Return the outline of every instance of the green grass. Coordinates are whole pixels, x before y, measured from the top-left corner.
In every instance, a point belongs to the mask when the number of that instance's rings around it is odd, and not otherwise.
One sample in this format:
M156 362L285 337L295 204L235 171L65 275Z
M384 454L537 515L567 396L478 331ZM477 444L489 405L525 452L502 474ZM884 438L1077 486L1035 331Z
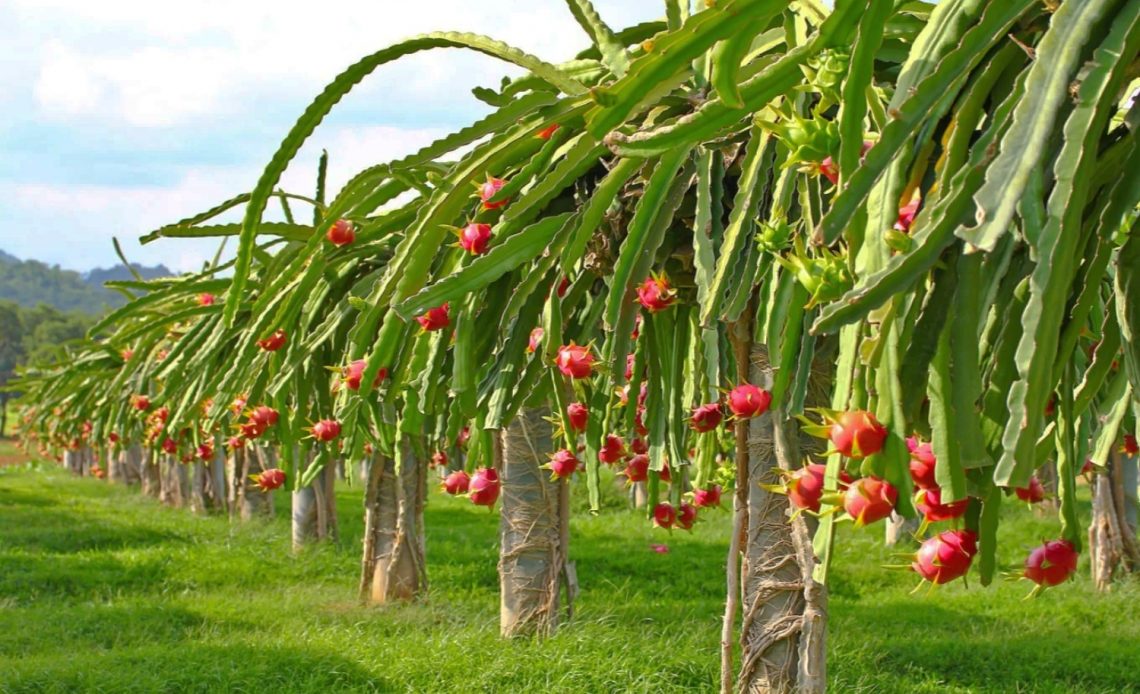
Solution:
M0 692L167 691L669 692L715 690L728 512L713 513L692 535L650 530L640 517L621 511L574 518L572 557L577 561L582 588L574 621L548 641L503 642L497 636L496 516L462 501L433 495L427 513L430 596L418 605L365 609L354 601L361 522L359 489L342 489L338 497L342 543L294 557L288 553L286 495L278 494L279 517L270 524L244 526L164 508L130 490L23 466L0 469ZM955 586L909 595L917 580L910 572L881 568L901 562L879 542L880 529L859 531L844 529L832 585L829 673L834 692L1134 692L1140 679L1140 590L1134 582L1107 596L1095 595L1086 577L1027 602L1025 582L1003 582L989 588ZM1010 506L1003 529L1002 561L1011 568L1038 539L1056 534L1056 521ZM672 552L660 556L649 549L652 542L667 542Z

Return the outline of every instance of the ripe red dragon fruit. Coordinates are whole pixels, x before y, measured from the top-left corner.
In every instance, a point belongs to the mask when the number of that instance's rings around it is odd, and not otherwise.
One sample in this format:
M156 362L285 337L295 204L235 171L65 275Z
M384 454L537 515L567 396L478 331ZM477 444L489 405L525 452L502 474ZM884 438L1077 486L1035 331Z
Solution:
M636 362L636 354L632 353L627 354L624 374L626 381L632 380L634 367Z
M786 483L787 495L789 500L796 508L816 512L820 511L822 496L824 492L826 465L817 463L811 463L791 473ZM845 471L839 470L838 490L843 491L852 481L852 477Z
M907 445L910 452L910 473L916 487L923 489L932 489L939 488L935 477L936 461L930 442L921 442L914 436L906 438Z
M279 488L285 483L286 475L284 471L276 468L265 469L261 474L251 475L251 479L256 483L261 492L268 492Z
M470 426L464 426L459 432L456 438L456 445L460 447L465 447L470 438Z
M885 480L872 476L860 478L850 485L845 494L845 510L855 521L857 527L867 525L888 517L894 508L898 495L896 488Z
M558 123L552 123L537 132L535 136L540 139L549 140L553 134L560 126Z
M1129 434L1125 434L1123 438L1123 442L1119 452L1129 456L1135 456L1140 455L1140 443L1138 443L1136 436Z
M573 379L583 379L591 376L595 358L589 346L576 345L573 341L568 345L561 346L558 350L555 361L556 366L564 375Z
M214 456L214 450L212 445L208 443L202 443L197 448L197 455L199 459L205 462L209 462L213 460Z
M939 585L952 581L966 574L977 551L977 535L971 530L948 530L924 541L915 556L911 568L924 579L934 584Z
M349 390L356 391L360 390L363 375L367 365L367 361L363 359L352 361L348 366L342 368L342 382ZM373 381L372 387L375 388L388 376L388 368L381 367L378 371Z
M572 451L565 449L561 449L553 454L550 462L545 466L551 470L552 474L552 479L556 480L570 477L577 469L579 461Z
M456 470L447 475L443 483L443 490L448 494L453 496L468 493L470 482L470 476L463 470Z
M608 464L614 464L626 457L626 452L623 440L618 436L614 434L609 434L605 438L602 446L598 453L598 457L601 462Z
M266 405L259 405L252 410L249 415L249 420L265 427L276 425L279 419L279 412L275 409Z
M904 233L908 233L913 223L915 217L922 201L920 197L915 197L899 209L897 219L893 228L897 231Z
M445 451L440 450L433 453L429 462L429 467L434 468L440 467L445 468L449 466L449 458Z
M491 468L478 468L472 477L469 484L469 499L476 505L492 507L500 495L500 481L497 471Z
M177 442L172 438L168 437L163 440L161 446L162 450L166 453L170 455L174 455L177 451Z
M258 438L265 433L266 427L253 421L250 421L239 425L239 430L241 437L252 440Z
M649 447L645 440L639 437L634 437L631 442L630 448L633 454L644 454L648 453Z
M678 509L676 520L676 525L685 530L690 530L697 519L698 512L696 507L686 502L682 502Z
M820 510L823 487L823 472L817 469L827 467L820 464L811 464L792 472L786 483L787 495L790 503L796 508L816 512Z
M718 402L711 402L699 406L694 409L690 419L690 424L691 428L698 432L702 433L715 430L722 420L723 416L720 403Z
M703 489L699 488L694 489L693 494L693 505L698 508L707 508L720 506L721 501L722 489L720 485L713 484Z
M206 292L198 295L197 301L200 306L212 306L215 302L216 298L213 294Z
M333 419L323 419L314 423L310 429L313 438L320 442L328 442L337 438L341 432L341 424L337 421Z
M338 248L352 243L355 239L355 230L352 222L345 219L338 219L332 224L325 237Z
M961 517L966 511L969 504L969 498L947 503L941 503L941 489L920 490L915 499L916 508L922 513L927 522L939 522Z
M270 337L257 341L258 346L265 351L271 352L279 350L286 344L287 338L286 332L282 329L277 329Z
M1032 475L1026 487L1019 487L1014 490L1017 497L1021 500L1031 504L1035 504L1044 500L1046 496L1045 490L1037 475Z
M830 428L830 439L838 452L846 457L858 459L877 453L881 450L888 434L887 429L879 423L872 413L861 410L854 410L840 413Z
M1045 542L1042 546L1036 548L1030 553L1025 562L1024 576L1042 587L1053 587L1063 582L1077 571L1078 553L1072 543L1067 540L1060 539Z
M663 502L655 506L653 512L653 521L656 526L666 529L671 529L677 519L677 514L676 510L671 503Z
M443 305L429 309L422 315L415 318L424 331L433 331L440 330L446 327L450 324L449 315L449 303L445 302Z
M676 301L676 292L670 284L667 278L664 274L647 278L637 289L637 300L648 312L655 313L669 308Z
M566 276L562 276L559 282L556 292L558 298L564 298L567 291L571 284L571 280Z
M644 424L645 406L639 406L635 414L635 431L638 436L643 437L647 437L649 434L648 428Z
M771 402L771 395L768 391L746 382L734 387L728 394L728 407L736 418L749 418L763 415L768 409Z
M119 442L120 438L118 434L114 432L110 432L108 435L108 440L111 444L115 444Z
M571 429L579 433L585 431L588 423L589 412L587 407L583 404L579 402L572 402L567 406L566 411L567 420Z
M668 462L664 462L662 468L658 473L660 481L667 483L671 483L671 472L669 467Z
M545 332L542 327L536 327L531 331L528 342L527 353L533 353L538 351Z
M145 411L149 410L151 403L149 399L146 395L137 395L132 398L132 406L139 411Z
M628 462L624 470L620 474L626 477L628 484L646 481L648 476L649 457L645 454L636 454Z
M493 202L492 199L507 183L505 180L489 176L487 180L479 187L479 194L483 209L488 210L492 210L500 208L508 204L509 199Z
M238 449L243 448L245 444L245 439L240 436L234 436L229 438L227 442L227 446L231 451Z
M488 244L492 236L490 224L472 222L460 230L459 235L459 245L470 254L475 255L480 255L486 252Z

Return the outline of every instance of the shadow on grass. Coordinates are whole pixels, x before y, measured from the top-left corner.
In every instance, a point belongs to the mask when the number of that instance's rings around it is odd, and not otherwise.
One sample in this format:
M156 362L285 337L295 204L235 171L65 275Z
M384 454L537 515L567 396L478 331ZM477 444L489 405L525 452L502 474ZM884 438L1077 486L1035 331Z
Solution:
M855 683L846 681L845 671L861 672L860 685L871 687L867 691L928 691L928 689L906 689L917 681L971 691L1119 691L1120 682L1137 681L1136 673L1140 671L1140 649L1124 634L1110 635L1092 626L1083 630L1067 625L1049 626L1046 620L1035 620L1031 633L1005 618L982 615L976 610L958 610L919 599L911 601L888 601L835 615L828 629L838 636L831 641L832 686L844 691L855 690ZM843 632L860 634L863 640L857 643L846 639ZM1041 603L1042 617L1057 606ZM877 673L868 679L867 672Z
M0 486L0 513L6 507L13 506L11 507L20 506L42 508L56 506L60 503L56 498L44 494L32 493L17 489Z
M73 512L52 504L36 504L35 500L41 498L33 496L33 503L0 506L0 549L20 549L28 551L61 554L100 550L116 550L148 547L186 541L182 535L141 525L121 522L97 516Z
M19 661L0 675L0 690L7 692L66 692L89 691L141 692L211 692L234 691L256 692L367 691L403 691L396 683L375 677L352 661L331 652L273 645L211 644L188 642L179 645L176 651L171 651L168 644L88 652L85 658L36 658Z
M191 611L171 605L139 605L121 606L114 604L90 603L62 605L57 603L52 605L39 605L26 609L12 609L0 611L0 653L6 657L44 656L56 652L70 654L93 648L125 648L166 644L174 646L191 638L192 632L207 627L206 619Z
M130 562L104 555L48 555L13 553L0 555L0 597L18 604L27 604L43 598L63 598L93 600L105 600L130 592L151 592L161 588L166 576L165 564L162 560L151 558Z

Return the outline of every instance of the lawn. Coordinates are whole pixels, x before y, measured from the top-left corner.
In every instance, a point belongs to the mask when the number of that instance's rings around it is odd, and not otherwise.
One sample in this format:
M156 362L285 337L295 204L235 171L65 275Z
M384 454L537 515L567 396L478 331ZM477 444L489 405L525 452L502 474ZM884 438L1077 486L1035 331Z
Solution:
M574 620L552 640L504 642L497 636L497 516L463 501L432 494L427 513L430 596L419 604L385 608L363 608L354 599L361 525L359 489L343 488L338 496L341 543L293 557L288 549L287 495L277 494L278 516L272 523L244 526L162 507L130 490L23 465L0 468L0 692L146 691L693 692L716 690L728 512L712 513L693 533L652 531L641 518L619 510L574 517L572 551L583 587ZM907 571L882 567L902 562L879 542L880 529L843 531L832 585L829 675L834 692L1134 692L1140 679L1140 586L1134 582L1105 597L1092 593L1084 564L1080 580L1027 601L1028 584L1009 580L990 587L956 585L910 595L918 580ZM1002 561L1011 569L1039 538L1056 535L1056 521L1009 504L1005 512L1017 520L1002 523ZM650 550L653 542L667 542L667 555Z

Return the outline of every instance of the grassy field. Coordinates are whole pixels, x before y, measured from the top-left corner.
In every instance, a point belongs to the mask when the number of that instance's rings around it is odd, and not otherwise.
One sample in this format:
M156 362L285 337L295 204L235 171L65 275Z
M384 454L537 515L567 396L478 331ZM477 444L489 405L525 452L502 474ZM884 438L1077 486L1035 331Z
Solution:
M379 609L359 606L354 599L361 522L359 489L344 488L338 495L341 545L290 556L285 495L279 493L277 520L248 527L161 507L133 491L23 465L0 468L0 692L141 691L696 692L716 689L728 512L715 513L692 534L650 530L642 519L621 511L575 516L572 537L582 588L574 621L549 641L502 642L497 636L496 516L460 500L433 495L427 513L430 596L420 604ZM1140 680L1140 586L1126 584L1109 596L1094 595L1086 577L1027 602L1027 583L1006 581L990 587L956 585L910 595L917 579L909 572L881 568L901 561L880 545L878 531L843 531L832 588L829 668L832 692L1135 692ZM1056 522L1009 504L1018 522L1003 524L1002 561L1011 569L1041 537L1056 535ZM672 551L658 555L649 546L664 541Z

